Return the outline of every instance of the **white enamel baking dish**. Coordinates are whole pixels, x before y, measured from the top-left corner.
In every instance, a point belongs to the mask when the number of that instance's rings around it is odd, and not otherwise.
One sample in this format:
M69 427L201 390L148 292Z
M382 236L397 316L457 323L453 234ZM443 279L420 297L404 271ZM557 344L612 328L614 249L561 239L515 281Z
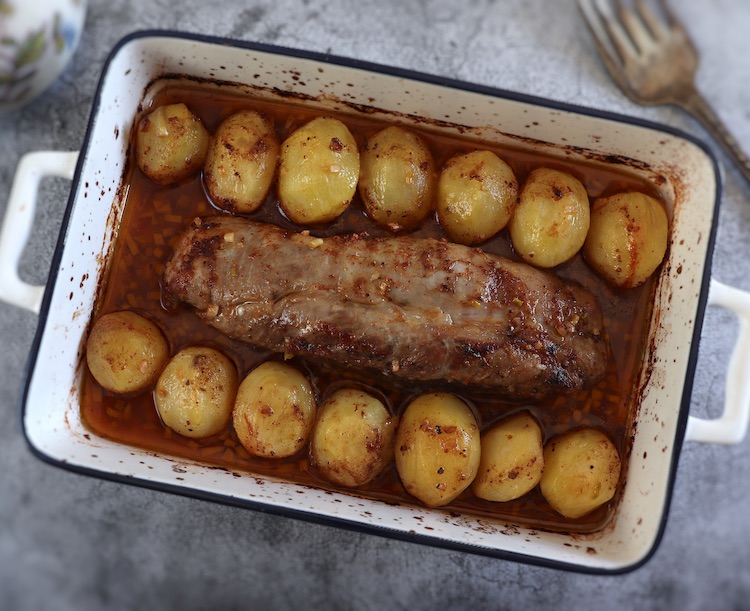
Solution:
M680 449L684 440L734 444L745 436L750 409L750 339L750 295L711 279L710 266L720 188L717 164L705 147L686 135L658 125L424 75L303 52L175 33L145 32L127 37L113 50L102 75L81 153L40 152L27 155L19 164L0 238L0 296L9 302L39 313L40 322L31 352L21 402L23 429L34 454L66 469L115 480L415 541L499 557L595 573L621 573L643 564L655 550L664 527ZM395 505L254 476L238 477L223 470L110 442L91 433L80 420L78 395L82 370L82 348L123 209L129 132L145 96L151 96L165 76L258 86L254 94L274 98L292 93L318 108L372 113L419 126L426 119L449 134L460 129L509 146L573 160L620 165L632 173L658 183L670 210L672 233L667 260L657 284L644 364L639 376L638 408L622 496L612 521L599 533L575 536L527 529L513 524L408 505ZM722 418L711 422L688 415L698 341L706 304L730 308L741 320L741 330L727 372L726 405ZM46 287L26 285L17 275L18 263L32 225L38 183L45 175L72 178L72 189Z

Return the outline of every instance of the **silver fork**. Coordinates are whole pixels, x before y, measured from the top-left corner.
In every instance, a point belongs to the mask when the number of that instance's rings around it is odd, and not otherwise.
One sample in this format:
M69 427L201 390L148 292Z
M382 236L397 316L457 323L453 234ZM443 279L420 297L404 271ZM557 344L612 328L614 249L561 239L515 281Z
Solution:
M635 0L631 9L619 0L579 0L579 6L589 27L603 61L615 82L630 99L639 104L671 104L681 107L699 121L735 162L743 177L750 185L750 160L697 88L695 82L695 76L698 66L698 54L686 32L664 0L656 0L663 17L658 15L645 0Z

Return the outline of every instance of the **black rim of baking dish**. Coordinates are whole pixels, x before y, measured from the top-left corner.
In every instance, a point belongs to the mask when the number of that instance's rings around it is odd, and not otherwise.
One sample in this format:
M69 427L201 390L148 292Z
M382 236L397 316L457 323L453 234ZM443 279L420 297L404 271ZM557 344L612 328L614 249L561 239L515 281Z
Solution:
M88 150L94 121L99 111L104 80L114 58L126 44L142 38L173 38L223 46L230 46L270 54L292 57L437 85L451 89L462 90L542 107L660 131L690 142L702 149L711 161L716 179L715 201L694 327L669 470L664 508L656 535L647 553L635 563L613 568L595 567L539 557L512 551L487 548L468 543L459 543L413 532L392 530L385 526L370 525L293 508L282 507L181 486L147 480L69 463L49 456L35 446L29 438L25 424L26 402L49 312L52 290L56 282L83 162L83 154L78 161L52 261L41 306L38 325L26 366L19 406L21 430L32 453L46 463L74 472L111 481L259 511L364 533L538 566L582 573L611 575L628 573L644 565L655 553L663 537L669 512L680 454L687 424L700 338L704 321L722 188L721 168L712 150L699 139L676 128L639 118L453 79L334 55L266 44L170 30L143 30L126 35L114 46L105 63L99 79L81 150L84 154Z

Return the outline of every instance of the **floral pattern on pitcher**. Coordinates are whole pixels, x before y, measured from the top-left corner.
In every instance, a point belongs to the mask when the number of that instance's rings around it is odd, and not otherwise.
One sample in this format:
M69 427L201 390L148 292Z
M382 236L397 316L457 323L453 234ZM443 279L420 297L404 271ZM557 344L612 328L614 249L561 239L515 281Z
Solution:
M32 3L27 0L0 0L0 111L16 108L38 96L58 77L72 57L79 40L83 26L86 7L86 0L44 0Z

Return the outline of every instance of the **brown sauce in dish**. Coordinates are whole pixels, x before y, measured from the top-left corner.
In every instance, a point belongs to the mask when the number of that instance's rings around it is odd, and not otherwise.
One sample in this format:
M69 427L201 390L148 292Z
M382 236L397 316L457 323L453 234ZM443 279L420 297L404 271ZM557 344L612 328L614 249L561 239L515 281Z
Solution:
M200 321L188 308L163 308L160 278L175 237L197 217L221 213L207 200L200 175L185 183L164 187L154 184L136 168L131 173L126 204L108 276L99 299L97 315L127 308L145 315L158 323L168 339L172 355L185 346L198 344L218 347L236 363L241 380L257 363L280 357L227 337ZM554 271L559 275L580 282L596 295L603 309L611 351L606 376L598 385L572 396L561 395L541 402L515 403L458 393L473 410L482 431L504 416L526 408L539 420L545 441L556 434L585 424L603 429L617 445L625 467L628 450L628 428L634 397L634 377L638 367L653 283L626 291L612 290L585 264L580 254ZM183 437L162 425L150 392L124 399L103 391L86 370L82 388L82 416L88 427L98 435L151 451L206 463L238 473L267 475L326 489L338 489L318 476L308 462L306 449L290 459L275 460L252 458L240 444L230 422L221 434L197 440ZM569 171L582 181L591 198L633 188L654 195L653 187L612 171L585 165L574 165L484 143L455 139L420 129L440 168L451 155L479 148L493 150L512 167L520 183L533 168L545 165ZM550 508L537 488L519 500L499 504L475 498L469 489L442 511L468 513L540 529L582 533L597 531L607 523L617 499L576 521L564 518ZM241 108L254 108L272 119L280 139L319 113L311 109L219 94L195 88L174 87L161 93L155 105L184 101L212 132L222 119ZM409 388L349 371L297 358L290 361L309 376L320 399L344 385L364 386L383 399L394 414L399 414L412 398L429 389L413 385ZM355 490L339 489L359 496L420 506L419 501L405 493L393 464L373 482ZM388 234L367 220L357 194L347 212L331 224L310 232L322 236L351 231L366 231L372 235ZM367 117L346 115L341 116L360 144L386 124ZM282 216L273 189L263 207L249 217L302 231ZM481 247L488 251L515 259L505 230ZM444 237L434 218L429 219L412 235Z

